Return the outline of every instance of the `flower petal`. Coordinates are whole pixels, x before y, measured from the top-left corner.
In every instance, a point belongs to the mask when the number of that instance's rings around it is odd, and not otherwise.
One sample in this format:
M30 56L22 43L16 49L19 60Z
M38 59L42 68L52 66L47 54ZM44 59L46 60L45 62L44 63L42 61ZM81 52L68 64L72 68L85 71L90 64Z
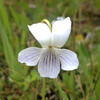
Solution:
M50 45L51 37L51 32L48 26L44 23L38 23L36 24L32 24L30 27L28 24L28 27L30 31L37 40L38 40L42 47L46 47Z
M29 47L31 48L27 48L21 51L18 55L18 61L22 63L26 63L26 65L31 66L35 66L38 62L42 54L43 50L43 49L38 48L34 47Z
M46 49L40 59L38 66L38 70L40 74L41 77L47 77L52 78L56 78L60 71L60 64L59 59L58 59L56 54L54 50L52 49Z
M52 46L58 47L62 47L66 42L68 38L71 31L71 21L69 17L68 17L63 20L56 21L53 23L52 30Z
M62 66L60 67L64 70L66 70L70 71L78 68L79 62L76 54L72 51L65 49L56 49L58 52L61 63Z

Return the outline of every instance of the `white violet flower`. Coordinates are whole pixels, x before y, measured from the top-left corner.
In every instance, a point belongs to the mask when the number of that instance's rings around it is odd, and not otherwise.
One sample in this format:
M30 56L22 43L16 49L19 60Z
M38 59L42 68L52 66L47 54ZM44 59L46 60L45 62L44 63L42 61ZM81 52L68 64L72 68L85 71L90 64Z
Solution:
M77 56L73 51L66 49L61 49L59 48L63 47L67 40L70 34L71 30L71 21L69 17L66 18L62 20L58 20L53 23L52 28L52 32L50 29L47 24L40 22L41 23L32 24L30 27L28 24L28 27L30 31L33 35L39 42L41 44L42 48L32 47L27 48L21 51L18 55L18 61L22 63L26 63L26 65L30 66L34 66L38 64L38 71L41 77L43 77L56 78L58 75L60 71L60 62L61 64L61 69L68 71L70 71L78 68L79 62Z

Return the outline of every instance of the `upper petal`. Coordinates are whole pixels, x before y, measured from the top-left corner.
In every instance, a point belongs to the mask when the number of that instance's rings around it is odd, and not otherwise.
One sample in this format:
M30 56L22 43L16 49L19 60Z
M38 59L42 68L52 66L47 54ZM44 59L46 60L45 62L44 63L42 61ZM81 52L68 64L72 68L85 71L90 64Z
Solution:
M54 50L52 49L46 49L40 59L38 66L38 70L40 74L41 77L47 77L52 78L56 78L60 71L60 63L58 58Z
M71 21L69 17L65 18L64 20L56 21L53 23L52 30L52 46L58 47L62 47L66 42L68 38L71 31Z
M69 70L67 71L73 70L78 68L79 62L77 56L73 51L65 49L55 49L59 52L58 53L61 63L61 68L64 70Z
M38 48L34 47L29 47L31 48L27 48L21 51L18 55L18 61L22 63L26 63L26 65L31 66L35 66L38 62L42 54L43 50L43 49Z
M30 31L39 42L40 43L42 47L46 47L50 45L51 37L51 32L48 26L44 23L38 23L36 24L32 24L30 27L28 24L28 27Z

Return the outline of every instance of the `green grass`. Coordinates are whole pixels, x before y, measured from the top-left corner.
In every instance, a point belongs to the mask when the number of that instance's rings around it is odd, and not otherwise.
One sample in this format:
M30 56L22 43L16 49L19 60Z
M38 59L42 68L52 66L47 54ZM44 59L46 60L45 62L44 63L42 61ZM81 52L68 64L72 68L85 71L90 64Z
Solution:
M95 0L94 2L90 1L82 0L83 1L77 0L72 0L68 1L64 0L54 0L56 1L49 0L45 1L39 0L40 1L32 0L19 0L21 1L14 0L16 1L8 0L0 0L0 100L41 100L42 94L42 79L38 73L37 69L37 65L36 67L29 67L24 64L20 64L18 61L18 54L21 50L30 46L33 46L40 47L40 46L31 35L31 34L28 29L27 26L28 25L38 22L45 18L52 22L52 20L56 19L59 16L64 16L62 17L70 16L72 21L73 21L72 30L71 34L67 42L63 48L68 48L76 52L78 56L79 62L79 67L77 70L69 72L63 71L62 70L56 80L50 79L46 79L45 90L45 94L46 100L96 100L100 100L100 65L100 38L99 40L100 34L100 24L99 20L100 16L100 5L99 0ZM49 99L52 98L54 99Z

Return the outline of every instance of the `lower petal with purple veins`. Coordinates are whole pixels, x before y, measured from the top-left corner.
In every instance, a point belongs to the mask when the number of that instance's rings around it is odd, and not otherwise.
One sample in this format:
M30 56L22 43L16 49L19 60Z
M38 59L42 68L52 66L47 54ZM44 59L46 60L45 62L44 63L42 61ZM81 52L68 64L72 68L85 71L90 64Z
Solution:
M60 65L59 58L58 58L56 53L54 49L53 48L49 48L45 50L40 59L38 66L38 70L40 74L41 77L47 77L52 78L56 78L60 71Z

